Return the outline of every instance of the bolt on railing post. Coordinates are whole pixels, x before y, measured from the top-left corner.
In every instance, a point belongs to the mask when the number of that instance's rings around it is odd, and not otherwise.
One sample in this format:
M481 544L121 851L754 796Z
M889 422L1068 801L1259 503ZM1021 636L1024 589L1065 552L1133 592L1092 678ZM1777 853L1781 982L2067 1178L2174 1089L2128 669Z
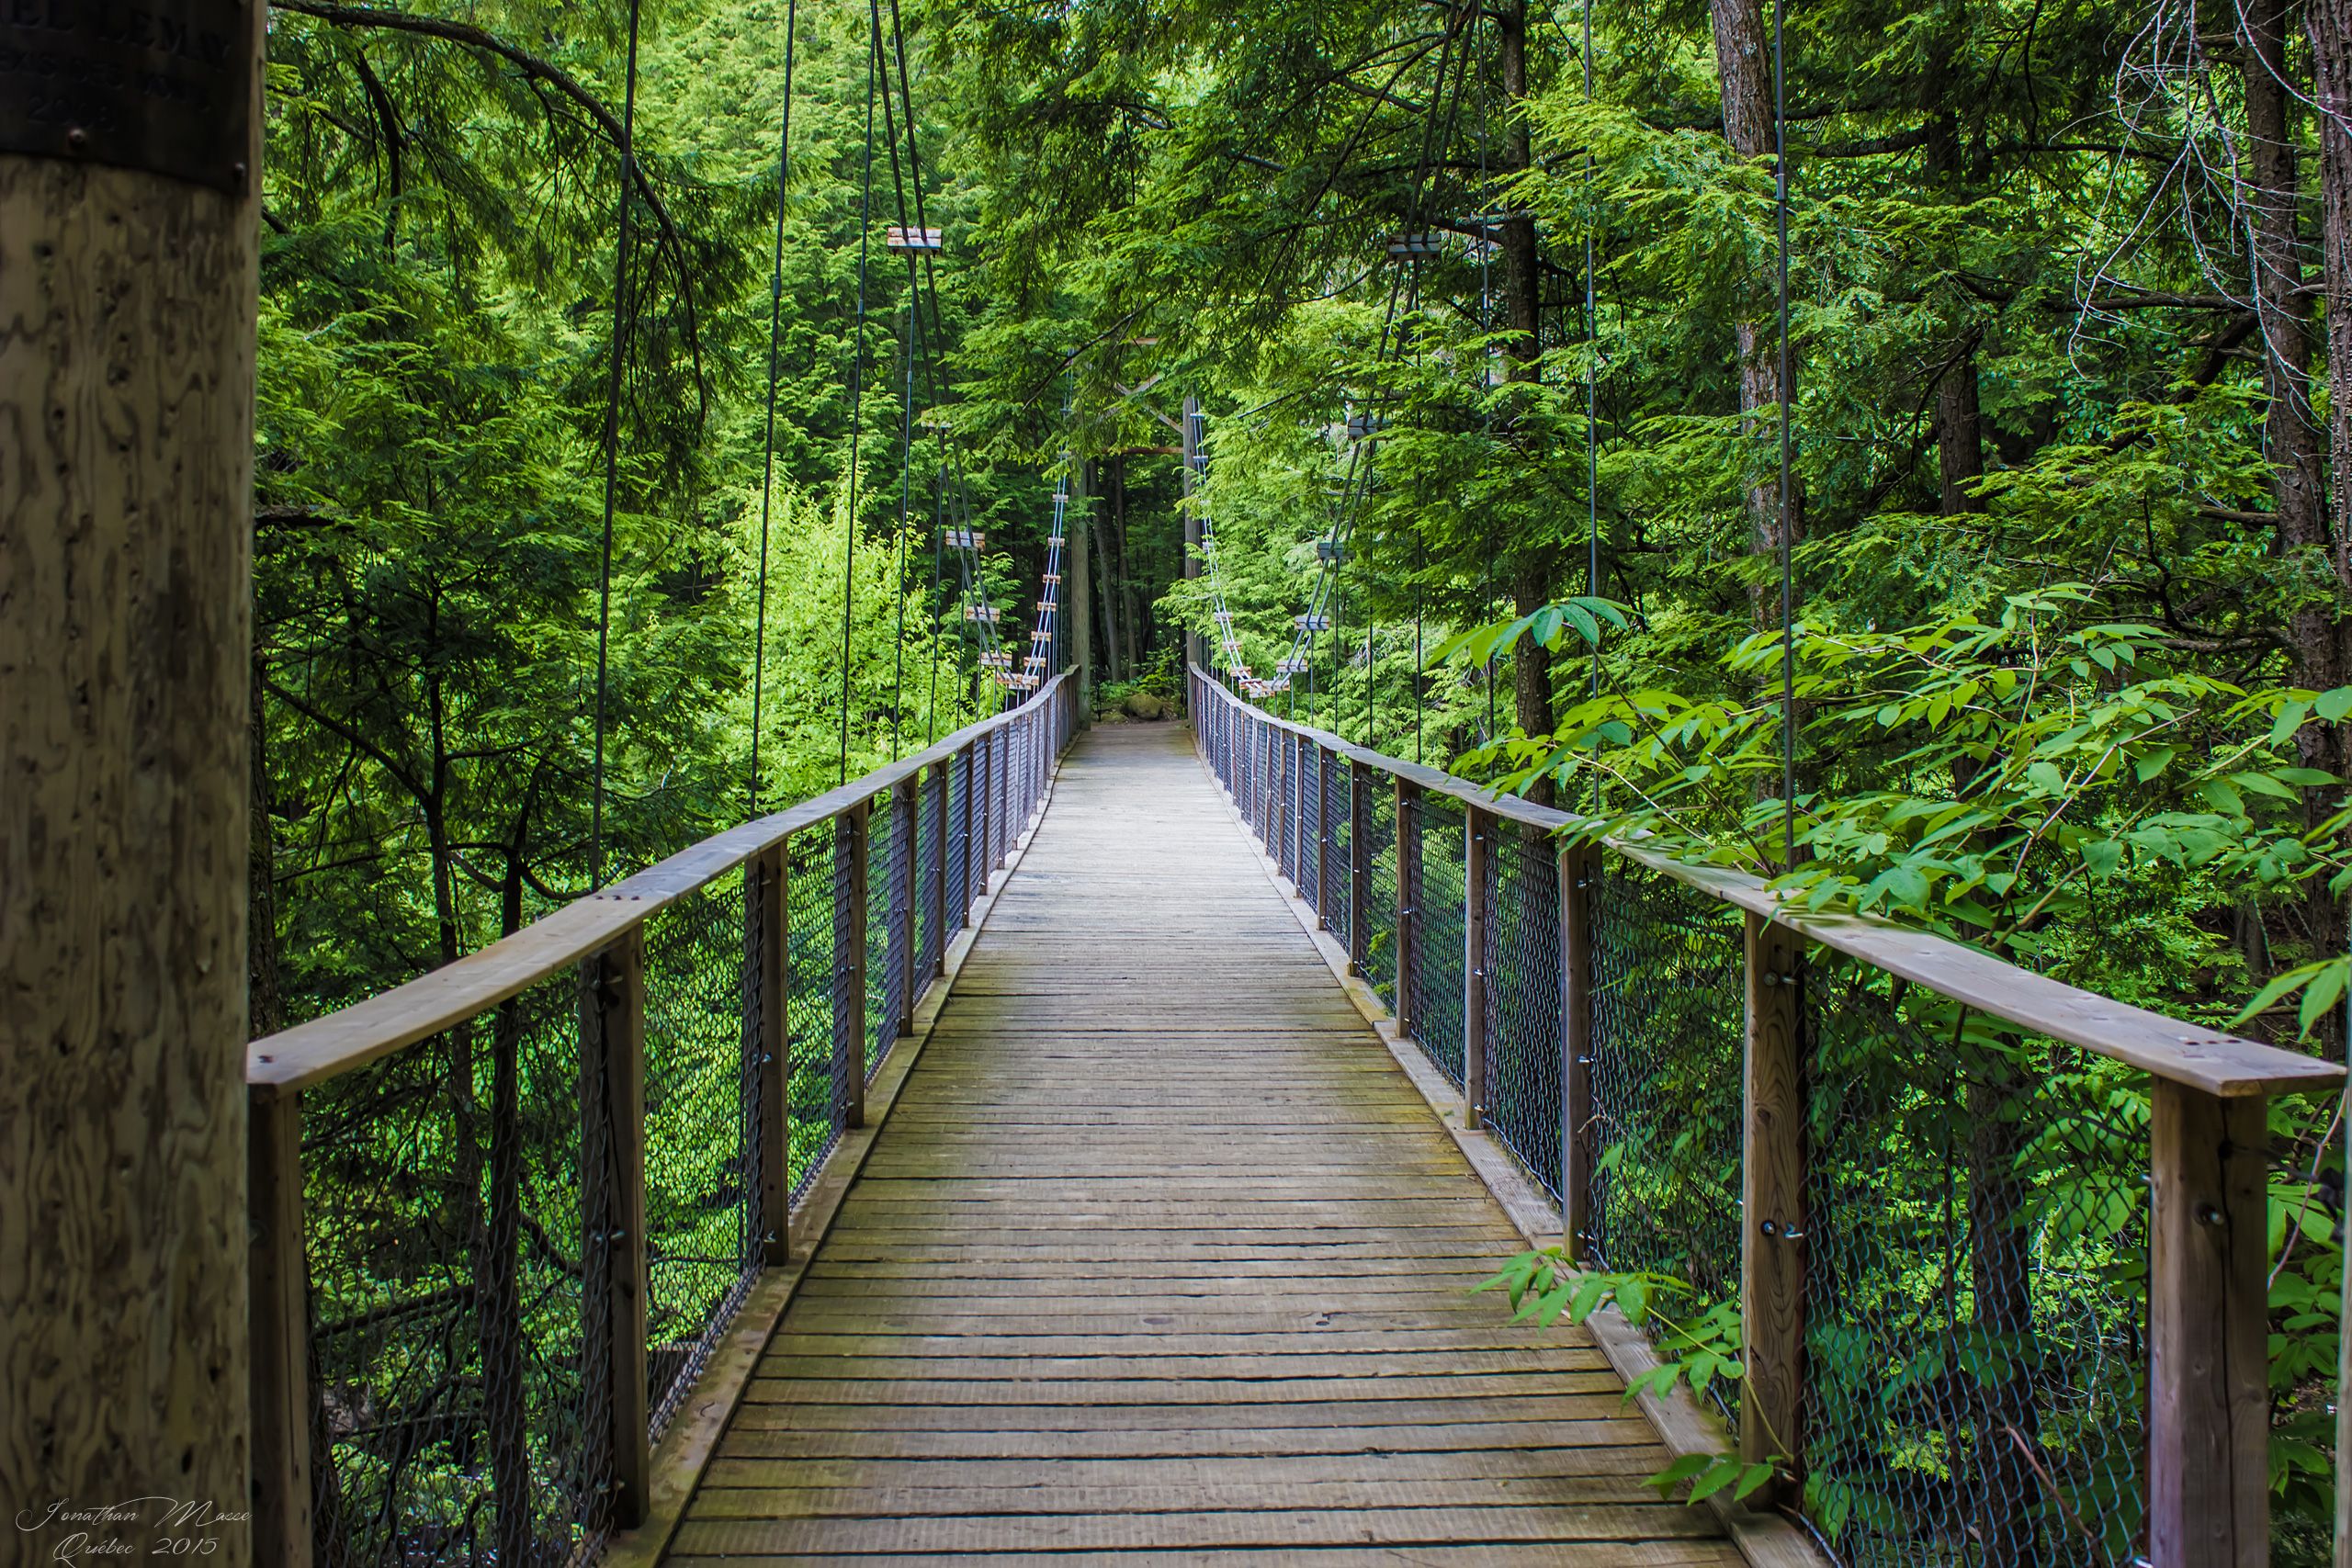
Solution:
M911 1033L915 987L914 875L918 857L916 775L910 774L893 784L890 795L892 862L885 870L890 880L887 892L889 925L886 934L890 986L896 992L896 1016L888 1021L892 1037Z
M627 1529L643 1522L650 1509L650 1460L647 1357L648 1256L645 1233L644 1033L645 998L643 931L639 926L582 963L582 1081L598 1099L610 1146L604 1203L586 1216L589 1232L604 1228L602 1290L592 1292L584 1306L594 1319L585 1338L593 1353L601 1350L609 1384L609 1431L597 1435L609 1444L614 1486L614 1524ZM595 1204L595 1182L590 1182L587 1196Z
M1593 885L1600 865L1597 848L1588 842L1563 846L1556 858L1561 940L1561 1050L1562 1118L1560 1131L1563 1247L1571 1262L1586 1262L1592 1227L1591 1160L1582 1134L1592 1117L1592 1070L1594 1043Z
M1372 770L1363 762L1349 763L1350 815L1351 818L1348 936L1350 974L1363 976L1368 951L1366 914L1371 870Z
M2148 1460L2150 1561L2168 1568L2261 1568L2269 1562L2267 1358L2267 1105L2260 1096L2223 1098L2160 1078L2153 1085L2151 1130L2152 1229L2150 1237Z
M308 1383L310 1338L300 1140L301 1094L254 1090L249 1098L249 1289L253 1562L260 1568L308 1568L312 1562L311 1465L320 1459L311 1451L312 1393Z
M790 1067L787 874L789 839L746 863L747 939L753 944L744 962L758 1001L758 1139L763 1261L779 1267L789 1260L789 1088Z
M870 827L870 799L861 797L837 818L836 854L847 855L847 887L837 872L835 882L836 900L833 921L836 977L834 1075L841 1100L841 1126L847 1131L865 1126L865 1055L867 1028L867 965Z
M1497 825L1493 815L1473 807L1465 812L1464 1007L1464 1127L1472 1131L1483 1125L1487 1108L1487 976L1486 972Z
M1746 1030L1743 1074L1741 1307L1746 1365L1740 1404L1739 1452L1750 1463L1779 1459L1793 1471L1802 1464L1807 1231L1804 1203L1804 1093L1802 1072L1803 937L1790 929L1750 912L1745 919Z
M1400 1039L1414 1040L1422 1022L1418 994L1420 923L1417 903L1421 877L1421 840L1419 809L1421 790L1399 777L1394 783L1396 829L1396 1028Z

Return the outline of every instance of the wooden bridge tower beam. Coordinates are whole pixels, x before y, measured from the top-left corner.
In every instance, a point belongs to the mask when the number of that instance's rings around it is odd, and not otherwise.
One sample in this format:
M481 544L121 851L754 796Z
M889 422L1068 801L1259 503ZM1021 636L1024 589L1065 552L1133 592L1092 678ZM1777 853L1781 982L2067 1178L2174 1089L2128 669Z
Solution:
M156 0L131 28L93 6L10 6L0 17L0 1118L11 1152L0 1164L0 1321L8 1325L0 1386L0 1466L18 1509L166 1495L243 1515L249 1506L247 905L251 499L263 6L253 0ZM254 1548L246 1527L223 1525L210 1563L243 1568ZM26 1558L46 1561L62 1544L39 1529L17 1534Z

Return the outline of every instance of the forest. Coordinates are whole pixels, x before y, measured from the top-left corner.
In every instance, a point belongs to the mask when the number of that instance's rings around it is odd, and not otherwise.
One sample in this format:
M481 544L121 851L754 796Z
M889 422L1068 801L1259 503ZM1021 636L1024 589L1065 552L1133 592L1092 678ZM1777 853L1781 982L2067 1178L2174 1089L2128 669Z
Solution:
M1272 711L1577 812L1590 831L1773 877L1809 905L1915 922L2093 991L2342 1059L2352 723L2352 6L2340 0L1976 0L1600 3L1157 0L1007 6L901 0L663 0L585 8L520 0L413 8L277 0L270 7L254 521L253 1028L263 1035L453 960L631 868L922 747L1004 701L996 641L1020 642L1069 536L1083 536L1092 581L1062 604L1056 655L1085 619L1094 707L1182 695L1185 648ZM2272 1110L2274 1562L2325 1561L2341 1273L2331 1105L2284 1098ZM1882 997L1885 1026L1964 1046L1970 1079L1941 1123L1881 1083L1905 1133L1858 1147L1857 1168L1991 1121L2020 1081L2064 1080L2106 1147L2147 1120L2134 1084L2036 1043ZM1973 1157L2024 1169L2078 1263L2129 1296L2132 1220L2080 1124L1978 1139ZM1827 1534L1873 1529L1869 1498L1811 1497ZM1652 1275L1710 1298L1694 1252L1658 1247Z

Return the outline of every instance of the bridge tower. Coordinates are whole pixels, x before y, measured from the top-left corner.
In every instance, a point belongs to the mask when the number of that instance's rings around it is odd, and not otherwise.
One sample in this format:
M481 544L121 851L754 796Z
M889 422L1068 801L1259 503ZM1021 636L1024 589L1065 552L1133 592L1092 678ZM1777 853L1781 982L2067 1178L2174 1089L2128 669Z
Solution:
M10 1480L9 1513L165 1496L235 1517L248 1506L246 971L251 502L263 6L256 0L50 1L0 10L0 1473ZM49 1531L9 1529L7 1561L49 1561L60 1542ZM212 1530L211 1564L248 1562L247 1530L232 1519ZM152 1511L127 1538L143 1553L153 1538Z

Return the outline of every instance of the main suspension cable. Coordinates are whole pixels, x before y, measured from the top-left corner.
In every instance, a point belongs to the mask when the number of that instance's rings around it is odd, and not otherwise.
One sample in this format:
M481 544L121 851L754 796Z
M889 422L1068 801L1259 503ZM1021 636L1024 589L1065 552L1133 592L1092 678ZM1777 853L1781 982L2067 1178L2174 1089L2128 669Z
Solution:
M797 0L787 0L783 97L776 179L777 192L772 271L772 304L764 421L764 448L759 540L749 795L750 815L759 815L760 771L770 529L775 448L775 417L779 381L782 281L781 277L789 167L789 129L794 79Z
M613 334L610 347L605 434L605 477L603 511L589 867L591 889L602 887L604 880L603 826L614 525L616 500L619 409L629 323L628 270L630 259L634 176L633 121L638 67L640 14L639 0L630 0L621 144L620 198L616 230Z

